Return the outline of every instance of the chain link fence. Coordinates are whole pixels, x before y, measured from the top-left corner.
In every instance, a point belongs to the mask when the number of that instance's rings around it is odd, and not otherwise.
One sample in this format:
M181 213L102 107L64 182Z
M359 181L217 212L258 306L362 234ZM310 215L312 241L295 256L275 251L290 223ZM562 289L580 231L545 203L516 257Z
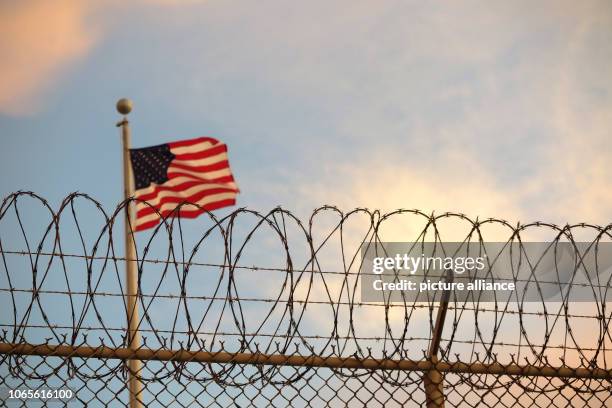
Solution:
M122 217L127 201L107 215L102 205L84 194L69 195L55 211L46 201L32 193L20 192L5 198L0 209L0 395L3 406L130 406L162 407L293 406L298 407L375 406L439 406L612 407L610 272L603 270L573 284L592 289L593 299L588 302L498 302L458 301L445 297L416 302L364 302L360 296L360 249L366 243L390 241L435 241L462 240L529 241L580 240L596 243L609 241L612 227L583 224L561 226L539 223L513 225L500 219L473 220L459 213L427 214L417 210L400 210L385 214L360 208L346 214L330 206L315 210L306 221L279 207L265 214L243 208L219 217L210 213L189 222L170 217L153 231L137 234L138 294L140 346L130 343L127 321L134 315L126 300L122 248L114 248L117 235L122 243ZM129 361L140 361L138 372L132 372ZM129 388L130 379L138 386Z

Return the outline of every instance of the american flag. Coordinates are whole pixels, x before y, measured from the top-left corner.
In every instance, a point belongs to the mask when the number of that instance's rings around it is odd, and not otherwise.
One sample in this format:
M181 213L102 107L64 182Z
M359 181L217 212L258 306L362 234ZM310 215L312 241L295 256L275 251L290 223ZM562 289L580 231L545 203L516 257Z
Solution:
M155 209L164 217L171 215L178 215L174 211L178 205L184 202L198 204L202 209L191 206L184 206L178 211L181 217L194 218L204 212L235 204L236 196L239 192L230 169L227 154L227 146L214 138L202 137L193 139L174 142L145 148L129 149L135 184L135 198L146 202L137 202L136 209L135 230L139 231L153 227L159 223L160 218Z

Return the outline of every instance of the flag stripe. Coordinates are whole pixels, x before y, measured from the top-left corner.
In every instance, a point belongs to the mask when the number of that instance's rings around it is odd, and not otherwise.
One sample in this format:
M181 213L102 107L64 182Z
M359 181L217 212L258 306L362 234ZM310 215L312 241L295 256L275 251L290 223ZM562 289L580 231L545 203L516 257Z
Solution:
M199 180L188 179L187 180L177 185L169 185L169 182L159 185L150 186L148 189L136 190L135 197L141 200L150 202L156 198L159 193L165 191L177 193L191 188L195 186L203 186L220 187L218 188L226 187L238 191L238 190L234 182L203 182ZM177 179L172 179L168 181L179 180Z
M224 161L227 161L227 153L215 154L217 155L207 157L199 158L186 159L182 158L175 158L172 163L187 166L192 166L196 167L198 166L209 165Z
M220 154L226 153L227 149L226 145L217 145L216 146L202 149L194 150L190 148L183 148L184 153L178 153L177 150L179 149L171 149L171 151L175 156L177 160L187 160L204 158L214 156Z
M227 175L223 175L219 177L213 178L206 180L193 175L185 174L179 172L169 173L168 176L169 180L180 179L184 179L195 180L199 181L203 183L225 183L234 182L233 176L231 172Z
M214 145L220 143L218 140L210 137L197 137L199 138L187 139L189 140L176 141L168 143L171 149L180 147L184 147L191 146L203 143L209 143Z
M183 170L194 171L202 173L208 173L219 170L228 169L229 171L229 164L227 160L222 161L207 165L196 165L184 164L184 162L173 160L170 166L173 169L178 169Z
M203 160L207 160L212 163L222 160L225 157L227 160L227 150L222 151L212 152L208 151L192 153L179 154L174 156L174 160L184 162L184 161L188 162L192 161L197 162Z
M196 171L190 171L185 169L175 168L171 165L168 170L168 178L172 178L176 175L185 176L189 176L195 179L207 181L218 181L217 179L228 176L231 176L231 172L229 168L225 168L220 170L204 173Z
M211 194L216 191L231 192L237 192L237 190L226 185L214 183L216 184L197 184L178 192L173 189L166 189L162 186L158 186L158 190L153 194L150 194L148 198L140 197L136 197L147 202L138 202L136 206L138 210L148 208L151 206L158 206L170 200L164 200L164 198L177 198L178 202L184 201L186 198L192 199L194 195L204 191Z
M226 202L229 200L235 200L236 193L228 193L226 192L202 197L198 200L194 200L190 201L190 204L195 204L207 210L212 205L219 202ZM159 214L155 211L144 213L137 218L136 225L138 227L143 224L155 219L159 219ZM163 217L167 216L175 211L178 203L167 203L156 209L161 215ZM179 211L180 215L188 214L199 209L198 207L191 205L183 205Z
M231 175L212 180L205 180L191 176L185 176L175 173L168 180L162 184L157 184L153 183L147 187L135 191L135 196L140 199L146 200L150 198L150 194L155 192L159 186L163 186L165 188L172 188L179 192L182 188L181 187L184 183L186 188L190 187L193 183L204 184L218 184L233 183L233 178Z
M208 211L212 211L221 208L234 205L237 203L234 199L229 199L227 200L223 200L202 206L202 209L199 209L192 211L179 210L179 216L186 218L194 218ZM160 218L156 216L151 218L147 221L142 221L137 224L134 229L136 231L141 231L155 226L160 223ZM168 216L169 214L164 215Z
M213 189L201 191L190 196L181 197L175 196L167 196L162 198L159 204L154 205L154 207L147 206L137 211L137 218L143 217L147 215L156 213L156 210L163 213L165 211L172 211L180 204L186 203L191 204L198 204L200 200L208 200L204 202L207 203L221 199L235 198L237 192L226 189Z
M169 148L173 154L177 155L193 153L200 151L208 150L214 148L216 145L210 142L204 142L194 146L174 147Z

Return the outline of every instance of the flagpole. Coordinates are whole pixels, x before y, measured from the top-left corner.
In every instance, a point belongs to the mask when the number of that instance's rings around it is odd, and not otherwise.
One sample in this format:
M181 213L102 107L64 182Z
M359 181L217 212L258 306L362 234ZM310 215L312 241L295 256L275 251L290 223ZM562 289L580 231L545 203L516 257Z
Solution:
M133 234L134 223L133 202L126 203L124 229L125 227L125 263L127 287L126 300L127 308L128 338L129 348L133 350L139 349L141 345L141 340L138 328L139 321L138 304L138 280L135 241ZM124 199L128 200L134 196L134 186L130 156L131 135L127 115L131 112L132 102L128 99L122 98L117 103L116 107L118 112L125 116L116 126L121 127L123 156L123 171ZM127 361L129 370L128 384L130 408L142 408L142 384L139 380L142 364L141 360L130 359Z

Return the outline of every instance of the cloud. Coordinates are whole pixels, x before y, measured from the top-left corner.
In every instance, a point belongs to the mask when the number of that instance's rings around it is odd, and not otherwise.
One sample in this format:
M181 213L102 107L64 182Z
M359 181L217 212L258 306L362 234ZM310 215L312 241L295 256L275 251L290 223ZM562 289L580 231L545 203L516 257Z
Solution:
M0 113L13 116L31 115L43 108L46 94L59 84L62 78L68 74L75 64L88 56L107 33L113 22L105 12L112 11L114 16L127 12L133 12L137 7L157 6L164 7L189 5L202 2L198 0L183 2L172 0L143 0L126 8L124 3L113 0L104 2L98 1L60 0L51 2L42 0L0 3L0 35L4 40L0 45L0 54L3 60L0 70Z
M52 2L44 1L14 2L4 3L0 7L0 37L4 39L0 44L0 54L3 60L0 70L0 113L11 115L25 115L34 113L42 107L42 96L75 62L80 60L90 52L98 37L96 30L86 22L89 10L86 2L75 0L61 0Z
M420 207L428 210L465 212L471 216L496 216L508 219L609 222L612 205L609 133L612 128L612 78L606 73L612 62L608 40L610 33L610 7L605 1L579 5L574 2L540 5L525 13L526 4L442 8L390 2L374 7L368 2L338 3L314 2L305 7L283 7L273 2L238 8L219 2L206 2L205 14L178 9L181 3L170 0L143 0L130 8L116 3L61 1L50 5L46 2L31 2L0 6L0 34L12 40L0 44L0 55L5 56L0 77L0 113L23 115L41 108L45 96L74 65L88 55L110 28L97 13L103 5L109 14L142 12L145 6L156 6L146 22L164 26L164 30L151 30L147 37L156 41L155 54L146 54L149 47L140 47L148 70L142 77L154 94L183 96L173 103L185 116L206 117L239 130L242 140L260 131L258 143L279 145L273 135L285 142L289 132L293 137L289 150L301 151L281 165L283 175L267 195L274 201L291 185L299 185L305 199L295 200L311 207L326 202L345 207ZM174 18L168 19L166 6L176 6ZM386 190L393 183L402 183L399 191ZM262 186L260 177L249 184Z
M612 23L609 5L598 3L583 6L567 3L560 8L542 7L525 16L522 8L511 13L499 13L480 9L472 21L453 17L452 24L442 24L445 14L430 10L429 16L437 30L428 28L432 35L418 31L418 24L395 38L420 38L418 43L371 40L380 43L377 47L364 40L363 49L381 57L364 57L362 65L320 88L328 90L341 83L350 95L344 100L336 95L319 98L335 116L334 136L342 135L342 154L336 153L320 182L305 181L301 202L312 198L348 209L357 205L378 208L418 207L426 210L466 212L468 216L497 217L516 221L587 222L608 224L612 216L612 194L609 188L612 173L609 137L612 126L612 78L607 72L612 63L612 49L609 45ZM310 86L314 89L314 81L325 82L325 76L316 76ZM325 149L334 149L327 140Z
M393 153L383 154L360 162L358 166L348 165L333 167L323 182L304 184L300 194L315 202L335 204L344 209L353 209L356 203L360 206L388 212L398 209L417 209L427 214L435 213L439 215L446 212L463 213L471 219L500 218L514 224L526 216L520 205L521 192L510 188L502 188L469 152L458 149L448 149L435 155L429 164L407 158L403 161L392 159ZM382 231L384 241L415 241L427 222L423 217L411 216L396 216L393 220L385 223L386 227ZM451 222L441 222L442 237L448 241L463 239L470 230L468 222L463 223L454 218ZM490 240L507 238L508 231L490 231L487 237ZM336 178L333 184L328 181Z
M602 223L609 223L612 218L612 193L609 187L612 176L610 135L612 131L612 78L609 73L609 69L612 64L612 51L608 39L612 32L612 13L590 13L582 17L581 23L575 27L566 48L554 96L553 122L558 135L556 142L550 149L551 173L549 179L558 196L564 197L563 205L566 212L573 214L587 214L590 219Z

